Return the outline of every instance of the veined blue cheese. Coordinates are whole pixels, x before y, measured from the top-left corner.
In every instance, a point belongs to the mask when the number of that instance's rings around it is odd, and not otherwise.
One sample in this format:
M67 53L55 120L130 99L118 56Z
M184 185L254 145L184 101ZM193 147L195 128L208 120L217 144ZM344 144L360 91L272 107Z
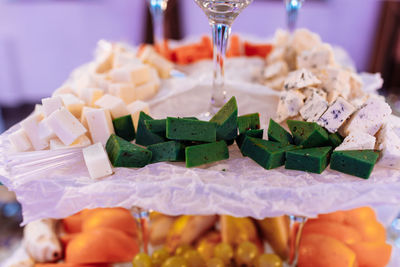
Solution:
M348 102L343 98L339 96L336 100L318 120L317 123L323 127L324 127L331 133L335 133L351 115L355 110L355 108Z
M293 90L289 91L285 91L281 93L280 99L278 104L277 113L277 117L276 119L279 123L290 117L296 116L299 112L302 107L303 107L304 103L305 96L303 94L296 90Z
M326 101L327 93L321 89L313 87L307 87L305 88L304 88L300 91L306 96L304 97L308 98L314 94L318 94L320 96Z
M311 50L306 50L297 56L297 68L316 69L322 68L327 66L334 65L335 63L332 47L328 44L323 44L322 46L316 47Z
M339 151L340 150L373 150L375 147L376 139L375 137L363 132L358 131L354 131L349 134L343 141L341 145L336 148L335 150Z
M306 87L310 87L311 86L320 84L321 82L312 72L306 69L300 69L289 73L284 83L284 87L286 90L299 89Z
M384 167L396 169L400 169L400 137L395 133L393 125L389 124L384 125L379 132L377 137L378 149L381 150L381 156L377 164L378 165Z
M326 99L316 92L315 92L310 96L308 97L304 105L300 110L300 113L302 117L305 121L312 122L316 122L324 113L328 108L328 102L325 100Z
M356 112L341 130L346 136L351 132L356 131L360 131L365 132L371 135L375 135L383 125L387 122L388 118L392 111L390 107L383 99L374 97L370 97L365 103L361 109Z
M282 60L281 60L266 66L266 67L264 70L264 78L266 79L270 79L278 76L287 75L288 71L289 73L289 68L286 62Z

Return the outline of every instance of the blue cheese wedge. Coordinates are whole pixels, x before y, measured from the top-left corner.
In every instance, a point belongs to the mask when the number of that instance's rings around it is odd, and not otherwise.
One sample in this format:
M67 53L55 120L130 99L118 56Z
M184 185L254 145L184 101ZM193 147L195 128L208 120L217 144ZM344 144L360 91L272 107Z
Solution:
M289 73L289 68L286 62L282 60L280 61L276 61L276 62L266 66L266 67L264 70L264 78L266 79L270 79L278 76L287 75L288 71Z
M306 69L300 69L289 73L286 79L285 78L284 86L285 90L299 89L316 85L319 85L321 82L312 72Z
M336 100L318 120L317 123L323 127L324 127L331 133L335 133L353 113L356 109L352 105L343 98L339 96Z
M328 108L328 103L323 96L322 96L316 92L313 93L313 94L308 97L304 105L300 110L300 113L303 119L308 122L317 122L318 120L324 113Z
M316 69L323 68L327 66L334 65L335 63L334 56L332 48L329 44L325 44L321 46L314 48L311 50L306 50L297 56L297 68Z
M339 151L348 150L371 150L375 149L376 138L375 137L363 132L357 131L351 133L343 140L342 144L338 146L335 150Z
M371 135L375 135L379 130L387 121L392 111L389 105L383 99L375 97L370 97L365 103L351 118L341 130L341 132L347 135L351 132L356 131L360 131L365 132Z
M278 123L282 122L288 118L291 117L298 115L298 114L300 110L304 105L304 101L305 97L303 94L296 90L293 90L289 91L285 91L281 93L280 99L278 104L277 113L277 117L276 119Z
M379 166L396 169L400 169L400 136L397 135L392 124L388 123L382 127L377 136L377 148L381 151L381 155L379 160L377 164Z
M321 96L325 101L327 97L327 93L323 90L318 88L312 87L308 87L304 88L300 91L306 96L304 97L308 98L314 94L319 94L317 95Z

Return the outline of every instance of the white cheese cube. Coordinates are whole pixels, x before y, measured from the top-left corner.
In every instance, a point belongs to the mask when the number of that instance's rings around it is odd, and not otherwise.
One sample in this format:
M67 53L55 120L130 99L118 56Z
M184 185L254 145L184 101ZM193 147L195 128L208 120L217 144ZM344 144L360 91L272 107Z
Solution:
M363 91L363 82L360 76L356 73L352 71L348 71L350 78L350 93L349 98L352 99L361 98L365 96L365 94Z
M158 92L158 88L159 89L156 83L157 82L151 81L142 85L135 87L135 91L136 99L139 100L148 100L155 96Z
M304 98L305 98L303 94L296 90L293 90L289 91L285 91L281 93L280 99L278 104L277 113L277 122L282 122L286 119L290 117L296 116L304 105Z
M325 45L311 49L313 50L308 50L304 51L300 54L297 57L297 68L299 69L303 68L310 69L317 69L325 67L330 65L334 65L335 61L334 60L334 56L333 51L331 46L327 44L323 44Z
M39 116L39 120L43 120L41 119L45 118L44 110L42 105L38 104L36 104L34 109L33 114Z
M82 88L80 91L79 95L80 99L84 101L85 104L89 106L93 106L97 100L101 98L104 94L104 92L102 89L96 88Z
M309 86L317 85L321 83L313 73L306 69L300 69L289 73L286 79L285 80L284 87L286 90L299 89L306 87L311 87Z
M91 141L90 140L86 135L82 135L82 136L76 139L72 144L68 146L64 145L62 141L58 138L57 137L50 140L50 150L56 150L72 148L85 147L91 145Z
M90 80L88 86L85 86L81 87L81 91L84 88L97 88L102 90L104 94L105 93L108 92L109 85L113 83L112 82L111 77L109 77L109 74L103 75L95 73L91 73L89 78Z
M132 83L136 86L138 86L147 83L151 78L151 67L147 65L135 65L137 66L133 66L130 71L131 79Z
M47 140L41 139L39 135L39 124L42 119L42 117L38 114L33 114L21 122L20 124L22 128L28 136L28 137L32 144L35 150L42 150L47 148L48 144Z
M287 75L288 71L289 73L289 68L286 62L284 61L279 61L275 62L266 66L264 70L264 78L266 79L270 79L277 76Z
M377 164L379 166L396 169L400 169L400 137L395 133L393 125L388 123L382 127L378 134L377 141L378 145L378 149L381 150L381 155L379 160Z
M101 143L97 143L83 149L83 156L91 178L96 179L111 175L113 172L109 161L108 156Z
M129 83L115 83L110 85L109 89L109 93L114 96L115 96L123 100L126 104L130 104L131 103L137 99L136 94L135 86L133 84Z
M157 88L159 89L161 86L161 80L156 69L152 68L151 69L151 77L150 81L154 82Z
M322 44L320 36L306 29L299 29L294 32L294 33L292 37L292 46L295 50L297 54L301 54L303 51L307 50L311 50L315 47L319 47Z
M118 68L129 65L138 65L142 64L142 61L138 58L137 58L135 54L127 52L122 51L118 51L114 53L113 66L113 68Z
M80 118L81 116L82 110L85 104L83 101L74 95L70 94L63 94L59 95L62 99L64 105L76 118Z
M138 65L128 66L116 69L111 70L109 74L109 75L111 79L114 83L132 83L137 86L143 84L147 82L151 79L151 70L150 66L141 64L143 65Z
M267 80L264 82L265 86L266 86L278 91L282 91L284 87L284 82L286 77L284 76L278 76L271 79Z
M346 124L342 129L344 134L346 135L354 131L360 131L365 132L371 135L375 135L383 125L387 122L388 118L392 111L389 105L383 100L379 98L374 97L370 97L365 103L361 109L356 112Z
M110 51L108 52L98 56L95 60L95 66L96 64L95 70L96 68L96 73L103 74L101 73L105 73L111 70L113 66L113 61L114 55L112 51Z
M332 102L337 99L335 99L335 94L339 94L346 99L348 99L350 92L350 76L347 71L337 67L325 67L327 68L317 70L314 73L321 82L321 88L328 92L328 103L330 98ZM330 97L329 94L334 94Z
M166 79L170 77L170 74L174 66L172 62L169 61L157 53L152 53L145 62L149 64L157 70L158 74L161 78Z
M271 79L265 81L264 84L265 86L269 87L274 90L278 91L282 91L284 88L284 82L286 77L284 76L278 76Z
M98 100L95 104L97 106L104 109L108 109L110 112L113 119L128 115L130 113L129 112L123 100L118 97L108 94L106 94Z
M146 102L140 101L135 101L127 106L127 108L132 117L133 122L135 127L135 129L137 129L140 112L142 111L147 114L151 113L150 112L149 106Z
M97 143L99 142L105 145L111 134L115 134L110 113L107 109L93 109L86 112L85 116L93 143Z
M87 112L88 112L92 110L96 110L97 108L88 107L84 107L82 111L82 113L80 121L83 126L87 129L89 129L86 117Z
M39 136L39 137L47 142L49 142L49 140L56 137L55 133L54 132L49 126L47 120L47 118L46 118L39 122L38 128Z
M21 128L8 136L8 138L11 144L12 144L16 151L21 152L23 152L33 150L33 147L31 142L29 139L27 134L25 130Z
M79 122L77 118L73 116L71 112L69 112L66 108L62 108L52 113L48 118L47 122L49 126L54 132L57 136L65 145L69 145L73 143L77 138L85 134L87 131L83 125Z
M63 102L61 97L59 96L54 96L50 98L46 98L42 99L43 113L44 111L45 116L48 116L53 112L57 110L62 107L63 107Z
M300 109L300 113L303 119L308 122L317 122L318 120L324 113L327 109L329 105L325 98L316 92L307 98L307 99L303 107Z
M343 140L342 144L338 146L335 150L339 151L348 150L373 150L375 147L376 139L375 137L363 132L357 131L353 131L355 132L352 132Z
M317 123L324 127L331 133L335 133L344 123L351 115L355 110L355 108L348 102L343 98L339 96L336 100L318 120Z
M284 47L275 47L269 55L268 54L267 60L267 64L271 64L278 61L284 61L285 59L286 48Z

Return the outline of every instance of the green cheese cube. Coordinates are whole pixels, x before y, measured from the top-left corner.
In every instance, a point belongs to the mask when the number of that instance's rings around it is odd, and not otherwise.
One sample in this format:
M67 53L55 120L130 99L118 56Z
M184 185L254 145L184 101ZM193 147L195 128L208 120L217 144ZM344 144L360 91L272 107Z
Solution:
M143 112L140 112L140 113L137 130L136 139L136 143L140 145L147 146L154 144L159 143L165 142L165 138L152 132L147 128L145 124L145 120L153 120L153 118Z
M246 136L241 148L242 154L251 158L261 166L266 169L272 169L284 165L285 161L285 152L293 149L297 149L299 148L293 145L289 145L285 146L280 143L265 140Z
M328 141L328 132L316 123L312 122L297 121L293 120L288 120L287 123L291 132L293 136L294 143L297 145L301 145L305 148L317 147L326 145Z
M193 167L218 161L230 158L229 157L229 152L228 147L225 141L216 142L187 147L186 147L185 151L186 161L186 167Z
M216 142L216 125L215 123L197 120L186 119L180 118L176 118L168 117L166 125L166 135L168 139L177 140L191 141L210 142Z
M210 122L213 122L217 124L217 140L232 140L236 138L237 134L237 120L238 110L236 100L234 96L211 118Z
M328 137L329 138L328 143L331 146L335 148L340 145L343 141L344 140L342 136L338 133L330 133Z
M145 120L144 122L146 126L149 131L156 134L160 136L166 136L166 119L162 119L158 120L154 119L152 120Z
M243 142L246 136L252 137L255 138L261 139L263 138L263 134L264 130L262 129L259 129L255 130L249 130L244 133L245 134L241 134L236 138L236 142L239 148L241 148Z
M260 129L260 118L259 113L255 113L251 114L240 116L237 118L238 122L239 135L240 134L242 134L249 130Z
M330 168L337 171L355 176L366 179L370 178L370 175L379 156L379 152L372 150L353 150L349 151L333 151L331 159Z
M293 139L290 133L285 130L282 126L277 123L272 119L270 119L268 130L268 140L278 142L284 144L293 144Z
M185 159L185 146L179 142L175 141L167 141L169 142L160 143L148 146L149 147L146 148L152 152L152 156L151 163L161 162L168 161L184 161Z
M152 156L152 152L146 149L139 146L133 144L119 137L114 134L112 134L108 140L106 144L106 150L108 154L109 158L111 162L114 167L138 167L138 168L146 166L150 161Z
M131 141L135 139L135 130L132 119L131 115L127 115L127 116L120 117L113 120L113 124L116 135L128 141Z
M315 173L319 174L323 172L329 163L329 158L332 147L315 147L317 148L298 149L300 150L288 151L286 153L286 159L285 168L287 169L298 170Z

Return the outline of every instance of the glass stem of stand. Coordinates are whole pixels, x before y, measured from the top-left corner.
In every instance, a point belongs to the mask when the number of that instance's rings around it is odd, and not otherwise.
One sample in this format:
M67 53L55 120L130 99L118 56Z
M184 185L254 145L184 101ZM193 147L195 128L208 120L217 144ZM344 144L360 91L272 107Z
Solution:
M302 216L297 216L291 215L293 216L289 216L290 222L290 229L289 246L290 250L289 254L289 258L287 267L295 267L297 266L298 258L299 247L303 229L304 225L307 220L307 218Z
M212 28L213 46L213 56L214 64L213 79L210 115L214 114L225 104L226 100L226 95L224 75L224 67L227 47L231 30L230 25L217 23L211 24Z
M149 235L148 226L149 228L149 211L143 209L138 207L134 207L132 210L133 215L136 221L138 232L138 237L140 252L148 253Z
M285 0L286 11L287 15L287 20L288 30L292 32L295 30L299 11L302 5L303 0Z
M152 16L153 26L153 42L154 44L157 48L160 53L163 53L164 47L165 36L164 33L164 16L166 5L166 3L162 3L159 1L154 1L157 2L153 4L151 0L150 3L150 11Z

